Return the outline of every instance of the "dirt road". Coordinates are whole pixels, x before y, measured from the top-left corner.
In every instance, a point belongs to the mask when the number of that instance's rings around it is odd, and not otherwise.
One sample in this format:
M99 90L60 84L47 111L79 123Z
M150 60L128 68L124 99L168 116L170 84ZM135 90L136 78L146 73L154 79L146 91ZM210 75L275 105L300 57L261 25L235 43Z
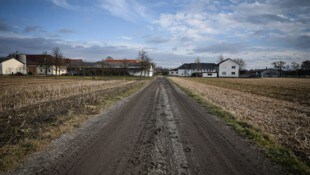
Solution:
M198 104L190 99L178 88L172 84L165 78L158 78L154 82L134 96L120 106L110 111L108 119L105 120L96 134L92 134L91 130L82 140L92 140L81 146L78 142L66 146L66 151L57 158L53 160L53 164L39 170L35 170L40 174L280 174L279 169L271 164L264 156L241 137L236 135L233 130L218 119L210 114ZM93 126L94 131L99 127Z

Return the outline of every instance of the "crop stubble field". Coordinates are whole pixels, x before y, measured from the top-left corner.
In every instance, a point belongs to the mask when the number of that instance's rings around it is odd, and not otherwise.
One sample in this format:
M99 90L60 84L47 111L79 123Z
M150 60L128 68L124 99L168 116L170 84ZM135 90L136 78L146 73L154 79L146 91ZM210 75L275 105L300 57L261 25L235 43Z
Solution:
M290 148L300 157L310 164L310 158L310 79L278 79L274 78L270 79L241 79L225 78L221 79L199 78L187 78L171 77L170 79L181 86L199 95L209 102L230 112L236 117L238 121L246 122L263 133L269 136L277 142Z
M33 78L17 77L13 78L3 77L0 80L0 136L0 171L4 172L14 167L27 155L35 151L39 151L46 147L51 140L58 138L61 134L69 131L77 127L91 116L98 113L103 107L107 107L112 103L129 94L130 92L138 89L147 83L147 80L139 81L133 79L127 80L110 80L106 81L100 80L94 80L59 78Z

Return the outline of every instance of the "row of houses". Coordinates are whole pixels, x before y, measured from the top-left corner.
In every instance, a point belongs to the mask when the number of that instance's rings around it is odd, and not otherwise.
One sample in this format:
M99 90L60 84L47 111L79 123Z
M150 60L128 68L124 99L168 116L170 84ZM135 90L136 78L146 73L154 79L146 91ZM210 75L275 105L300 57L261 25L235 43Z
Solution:
M224 60L217 64L213 63L186 63L175 69L170 70L169 73L170 76L190 76L211 77L239 77L239 64L232 60L232 59L229 58Z
M54 57L50 55L19 54L1 58L0 59L0 75L30 74L31 75L86 75L121 74L135 76L143 76L150 77L154 75L154 69L151 64L146 67L142 63L141 61L134 59L111 59L95 62L85 62L80 59L67 59L69 58L59 60Z

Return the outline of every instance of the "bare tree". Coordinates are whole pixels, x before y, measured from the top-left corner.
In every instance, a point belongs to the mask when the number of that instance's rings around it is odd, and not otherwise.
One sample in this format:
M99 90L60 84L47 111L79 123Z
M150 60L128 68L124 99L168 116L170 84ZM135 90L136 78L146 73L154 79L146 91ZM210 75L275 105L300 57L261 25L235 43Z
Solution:
M52 65L52 61L48 55L47 51L46 51L42 53L44 56L44 65L43 65L45 72L45 76L47 76L48 69L50 69Z
M279 70L280 72L280 76L282 76L282 70L284 66L286 63L287 62L280 61L276 61L272 63L271 63L274 67L274 68Z
M291 68L294 70L298 70L300 68L300 64L296 62L292 62L291 64Z
M125 58L124 60L123 58L122 65L124 72L123 71L124 78L127 72L128 66L128 60Z
M140 69L141 71L140 78L141 80L142 76L143 71L145 75L147 71L152 65L151 62L152 64L152 59L148 56L147 52L143 50L140 50L138 56L139 54L138 58L140 61Z
M241 69L245 68L246 65L244 60L241 58L234 58L236 59L232 59L239 65L239 69Z
M63 54L62 54L60 49L57 47L55 48L54 48L52 53L55 59L55 64L56 74L57 76L57 69L58 71L60 76L60 71L61 67L63 64Z
M218 61L217 62L219 63L223 61L224 60L224 56L223 55L219 55Z
M305 60L307 61L303 61L301 65L301 68L306 71L310 70L310 60Z
M196 73L196 77L198 77L199 73L198 73L201 68L201 61L199 57L197 57L194 62L196 63L196 67L197 71Z

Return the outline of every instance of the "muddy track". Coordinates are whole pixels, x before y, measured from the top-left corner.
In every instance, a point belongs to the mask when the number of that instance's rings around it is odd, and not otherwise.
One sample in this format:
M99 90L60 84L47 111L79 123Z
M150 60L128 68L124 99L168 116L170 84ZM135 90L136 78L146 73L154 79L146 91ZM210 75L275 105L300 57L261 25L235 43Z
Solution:
M37 167L29 170L26 165L23 169L12 174L32 174L36 173L41 174L282 174L282 172L244 139L239 136L229 127L220 120L210 114L198 104L187 97L181 90L164 78L159 78L150 85L123 103L98 117L95 122L89 124L87 129L76 136L63 146L64 150L61 154L52 160L44 159L41 167Z

